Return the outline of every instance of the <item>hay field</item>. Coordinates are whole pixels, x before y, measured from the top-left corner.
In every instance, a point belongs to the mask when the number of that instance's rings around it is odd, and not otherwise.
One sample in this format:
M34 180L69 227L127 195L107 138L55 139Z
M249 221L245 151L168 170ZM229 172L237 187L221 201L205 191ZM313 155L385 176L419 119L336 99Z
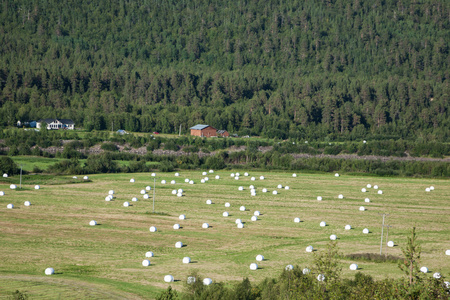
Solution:
M18 183L19 178L11 178L0 183L0 190L6 193L0 200L0 299L4 299L17 289L35 299L78 299L82 298L99 299L151 299L168 286L163 279L168 273L175 277L172 287L181 290L187 275L194 270L216 282L234 282L246 277L257 283L267 277L276 277L287 264L312 267L313 255L304 250L311 244L319 253L328 242L331 234L337 234L339 249L343 254L364 253L380 253L381 213L388 213L389 237L397 246L391 249L383 245L383 253L400 256L409 230L416 225L422 249L421 266L427 266L431 272L440 272L446 277L450 276L450 257L444 254L450 247L450 180L364 177L344 175L337 177L332 174L298 174L295 179L291 173L250 171L247 177L242 170L239 180L230 177L231 171L218 171L208 175L209 181L201 184L202 171L181 171L179 178L173 173L157 173L155 208L156 214L152 213L154 180L149 173L89 175L91 182L50 185L42 183L39 191L25 181L22 190L9 190L10 182ZM387 277L397 278L403 275L395 263L377 263L356 261L362 272L379 279ZM248 268L259 253L266 258L255 272ZM354 272L348 269L352 261L343 259L343 277L353 276ZM141 266L147 251L155 252L149 267ZM378 185L383 194L378 194L372 187L365 193L360 192L367 184ZM149 184L152 188L149 199L144 200L140 192ZM46 277L43 272L48 266L55 269L56 275ZM105 198L112 188L116 198L108 203ZM183 198L172 194L172 189L184 189ZM246 224L243 229L237 228L235 221L238 217ZM256 210L262 213L256 222L250 220ZM256 187L256 196L250 196L250 184ZM183 265L182 260L187 255L193 263ZM181 241L186 246L180 249L175 248L176 241ZM425 187L435 186L435 191L425 192ZM149 231L149 226L156 226L158 231L153 233ZM185 177L194 180L195 184L185 183ZM90 220L96 220L99 225L89 226ZM132 206L123 208L124 201L129 201ZM186 214L186 220L179 220L179 214ZM202 229L203 222L209 223L210 228ZM346 224L353 226L352 230L343 230ZM326 228L318 226L321 221L327 222ZM361 233L364 228L370 229L369 235ZM32 202L30 207L23 206L26 200ZM8 203L14 204L14 209L6 209ZM221 216L224 211L229 211L230 217ZM363 206L368 210L359 212L359 206ZM182 229L172 229L177 222ZM317 196L323 196L323 201L316 201ZM138 202L131 202L132 197L138 197ZM298 216L303 222L293 223ZM231 203L229 209L224 206L225 202ZM343 194L345 199L338 199L338 194ZM208 199L213 200L211 205L205 204ZM247 211L239 211L243 204ZM370 203L363 202L366 197L370 199ZM271 194L276 189L279 195Z

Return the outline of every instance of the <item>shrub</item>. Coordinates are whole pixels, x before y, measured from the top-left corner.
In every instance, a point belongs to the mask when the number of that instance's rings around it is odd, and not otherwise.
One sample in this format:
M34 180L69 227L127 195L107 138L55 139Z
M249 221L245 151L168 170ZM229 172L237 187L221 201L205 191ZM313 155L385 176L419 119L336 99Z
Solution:
M102 143L101 148L102 150L109 151L118 151L118 147L113 143Z

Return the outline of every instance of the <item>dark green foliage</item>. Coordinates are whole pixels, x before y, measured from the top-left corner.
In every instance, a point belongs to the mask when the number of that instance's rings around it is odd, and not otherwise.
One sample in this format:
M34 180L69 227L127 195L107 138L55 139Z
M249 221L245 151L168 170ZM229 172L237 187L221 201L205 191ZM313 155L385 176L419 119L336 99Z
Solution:
M86 173L91 173L89 174L98 173L111 173L118 172L119 170L117 163L113 161L113 157L109 152L105 152L105 153L97 155L90 155L87 160L86 163L85 169Z
M5 173L9 175L12 175L19 174L19 169L15 162L9 157L5 156L1 156L3 157L0 157L0 173L3 175Z
M351 254L345 255L345 258L352 260L357 260L375 262L379 263L386 262L398 263L401 259L400 257L389 255L382 255L374 253L358 253L356 254Z
M25 300L29 299L27 294L24 293L19 291L19 290L15 290L17 291L13 292L10 298L12 300Z
M173 290L171 286L169 286L166 291L165 291L159 295L156 299L157 300L174 300L179 299L177 291Z
M118 151L118 147L113 143L102 143L101 145L101 149L107 151Z
M405 258L398 265L401 270L408 276L409 280L409 286L415 283L421 279L421 274L419 269L419 265L421 252L421 247L417 243L417 238L415 228L414 226L411 231L411 236L407 240L407 244L405 248L402 248L402 252Z

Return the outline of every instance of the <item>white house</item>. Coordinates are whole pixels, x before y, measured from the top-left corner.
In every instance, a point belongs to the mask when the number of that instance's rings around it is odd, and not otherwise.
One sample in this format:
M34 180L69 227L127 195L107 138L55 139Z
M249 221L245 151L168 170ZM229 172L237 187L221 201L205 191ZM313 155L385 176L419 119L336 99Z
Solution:
M42 123L46 123L47 125L47 129L51 130L52 129L68 129L73 130L74 128L74 122L70 119L40 119L36 124L36 128L41 128Z

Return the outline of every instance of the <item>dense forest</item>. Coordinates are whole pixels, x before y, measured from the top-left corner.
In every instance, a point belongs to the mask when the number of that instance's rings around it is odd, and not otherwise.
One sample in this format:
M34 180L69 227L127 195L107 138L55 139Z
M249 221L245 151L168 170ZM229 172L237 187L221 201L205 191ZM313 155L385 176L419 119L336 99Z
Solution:
M300 1L208 0L69 1L3 0L0 5L0 127L13 126L18 120L25 121L47 118L72 118L78 128L89 130L112 130L176 132L181 124L184 132L197 123L205 123L235 133L281 138L336 139L359 139L372 135L383 135L394 138L448 141L450 137L449 97L450 93L450 2L442 0L304 0Z

